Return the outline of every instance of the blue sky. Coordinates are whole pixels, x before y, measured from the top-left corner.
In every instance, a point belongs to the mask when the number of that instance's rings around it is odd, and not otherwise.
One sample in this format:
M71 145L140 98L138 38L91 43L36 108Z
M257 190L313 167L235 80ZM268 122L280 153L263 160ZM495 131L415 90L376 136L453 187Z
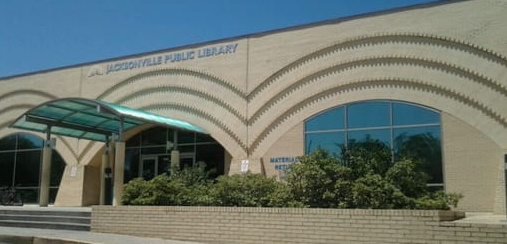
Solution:
M249 0L108 0L1 0L0 11L0 77L4 77L77 64L102 60L133 54L158 50L266 31L360 14L437 1L438 0Z

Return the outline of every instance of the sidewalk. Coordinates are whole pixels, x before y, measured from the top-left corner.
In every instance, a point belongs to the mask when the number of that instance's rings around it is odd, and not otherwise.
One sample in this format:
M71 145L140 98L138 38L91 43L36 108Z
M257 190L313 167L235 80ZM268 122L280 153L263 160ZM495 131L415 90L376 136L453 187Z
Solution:
M84 243L118 244L199 244L195 242L192 242L169 240L154 238L147 238L131 236L112 234L100 233L81 231L56 230L52 229L42 229L22 228L4 227L0 227L0 236L7 236L42 237L51 239L68 240ZM3 243L1 239L0 243ZM59 241L54 243L60 243Z
M474 212L467 212L465 218L458 220L454 221L460 223L467 223L486 224L490 224L507 225L506 215L496 215L492 213Z

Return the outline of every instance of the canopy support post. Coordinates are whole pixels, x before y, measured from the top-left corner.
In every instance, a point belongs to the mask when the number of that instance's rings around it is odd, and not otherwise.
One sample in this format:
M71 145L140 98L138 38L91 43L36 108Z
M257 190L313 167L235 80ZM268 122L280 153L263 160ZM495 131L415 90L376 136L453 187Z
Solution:
M115 144L115 154L114 177L114 191L113 206L118 206L122 205L122 201L121 201L123 193L124 187L124 174L125 152L125 144L123 136L124 118L120 116L118 136L118 140Z
M106 138L104 153L102 156L101 175L100 184L101 182L100 189L100 205L103 205L110 204L110 197L111 177L112 173L109 161L109 156L111 148L110 147L110 143L109 138L107 135Z
M40 191L39 206L42 207L48 207L49 197L50 178L51 170L51 161L52 151L50 139L51 133L51 126L48 124L46 134L46 139L44 143L43 154L42 168L41 181Z

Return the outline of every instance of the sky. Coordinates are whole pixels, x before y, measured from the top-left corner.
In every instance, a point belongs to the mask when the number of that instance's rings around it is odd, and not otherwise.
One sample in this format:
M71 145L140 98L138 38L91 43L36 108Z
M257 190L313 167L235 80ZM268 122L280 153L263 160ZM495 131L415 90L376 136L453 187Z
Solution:
M1 0L0 5L0 77L4 77L114 58L141 53L206 42L316 22L431 2L437 2L443 0L106 0Z

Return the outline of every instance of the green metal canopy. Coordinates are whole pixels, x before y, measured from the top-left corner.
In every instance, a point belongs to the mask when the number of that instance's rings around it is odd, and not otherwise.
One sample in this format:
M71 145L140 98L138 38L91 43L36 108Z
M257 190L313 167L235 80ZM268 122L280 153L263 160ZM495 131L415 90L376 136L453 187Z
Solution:
M13 122L10 127L46 133L49 127L51 134L55 134L89 140L98 141L106 141L108 136L114 134L118 134L143 124L149 123L202 133L207 133L202 129L184 121L174 119L143 111L125 107L120 105L98 100L79 98L65 98L47 102L29 110Z

